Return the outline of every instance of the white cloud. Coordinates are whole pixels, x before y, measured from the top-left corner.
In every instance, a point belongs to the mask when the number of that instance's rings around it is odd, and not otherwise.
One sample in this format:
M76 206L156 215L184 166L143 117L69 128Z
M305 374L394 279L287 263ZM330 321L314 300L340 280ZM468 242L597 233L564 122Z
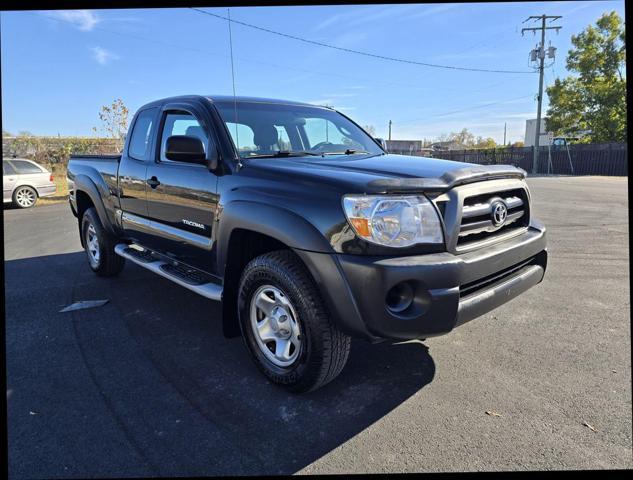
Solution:
M314 27L314 31L319 31L336 24L344 24L346 28L362 26L374 22L384 21L388 18L390 22L396 21L407 20L411 18L419 18L453 9L459 6L458 4L446 4L434 6L412 4L408 5L369 6L363 7L359 5L355 6L349 6L349 10L329 16Z
M347 14L336 14L327 18L323 21L317 24L313 30L318 31L331 25L336 23L348 16Z
M112 60L116 60L120 58L119 56L101 47L97 46L91 48L93 54L93 58L101 65L105 65Z
M101 20L95 13L89 10L61 10L48 13L44 15L54 18L73 24L83 31L91 31Z
M340 48L355 48L360 45L363 45L368 36L368 33L364 31L347 31L339 35L325 37L320 39ZM315 50L310 59L312 64L326 63L331 57L340 53L340 51L328 48L321 48L316 50Z
M475 136L490 137L494 138L497 143L503 142L504 123L507 123L507 141L513 142L517 140L523 140L523 136L525 131L525 121L516 119L512 120L507 120L504 115L499 115L498 121L479 121L478 117L473 117L459 121L433 122L427 123L421 122L416 125L406 125L400 126L394 121L394 138L401 139L434 139L441 135L459 131L463 128L468 128Z
M356 93L326 93L325 96L329 98L344 98L353 97L357 95Z
M367 32L361 31L349 31L337 36L329 38L333 45L344 48L350 48L362 43L366 40L368 36Z
M599 5L603 5L605 4L604 0L597 0L595 1L572 2L564 1L556 2L552 2L552 6L561 7L565 7L571 5L575 5L574 7L568 10L561 11L561 13L566 16L581 10L595 6Z
M505 114L499 114L499 117L508 118L512 118L525 119L532 118L536 116L536 112L535 111L532 111L528 112L513 113Z
M449 53L436 55L428 58L434 61L449 60L477 59L498 58L499 56L498 52L490 51L480 51L475 53L471 51L462 51L464 52Z
M407 15L408 19L417 19L436 14L440 13L457 8L468 8L469 6L464 7L464 6L459 4L453 3L446 3L433 6L425 6L425 9L417 13L414 13L410 15Z
M313 104L318 105L332 105L334 102L334 100L330 98L320 98L322 99L310 100L305 101L305 103Z

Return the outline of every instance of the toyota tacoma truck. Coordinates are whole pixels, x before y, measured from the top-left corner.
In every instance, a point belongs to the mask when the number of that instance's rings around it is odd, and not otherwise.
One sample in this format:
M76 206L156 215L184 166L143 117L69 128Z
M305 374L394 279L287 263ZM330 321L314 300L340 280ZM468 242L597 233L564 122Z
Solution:
M72 156L68 168L70 203L90 268L99 276L117 276L127 260L214 301L222 301L222 327L225 337L241 336L256 365L270 381L295 392L311 391L334 379L346 365L352 336L373 342L421 339L444 334L516 297L542 281L547 263L545 227L533 217L525 171L512 166L482 166L430 158L387 154L383 144L335 109L296 102L246 97L180 96L151 102L136 112L121 155Z

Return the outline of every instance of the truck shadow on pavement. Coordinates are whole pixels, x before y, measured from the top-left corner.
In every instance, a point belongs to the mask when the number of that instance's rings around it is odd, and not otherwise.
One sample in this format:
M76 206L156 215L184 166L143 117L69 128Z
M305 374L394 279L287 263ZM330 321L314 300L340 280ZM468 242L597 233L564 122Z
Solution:
M87 267L83 252L5 262L7 280L50 277L51 266L61 265L57 288L68 290L67 301L110 299L104 307L61 314L57 305L44 302L30 308L50 309L39 316L70 330L77 344L76 362L86 368L70 379L51 365L51 381L40 386L16 384L10 376L7 383L17 391L21 388L47 398L71 395L63 383L78 383L83 392L93 392L94 402L91 424L76 421L68 409L56 413L55 420L67 431L48 448L59 449L56 459L70 454L76 472L44 471L45 465L21 473L32 475L127 476L140 474L165 475L289 474L297 472L369 427L417 393L434 378L435 366L426 346L420 343L370 345L363 341L353 341L349 361L339 378L317 391L297 396L267 382L251 361L241 339L225 339L222 334L220 306L129 263L119 277L112 279L97 278ZM82 446L96 430L102 429L102 449L108 452L105 472ZM8 336L19 336L17 318L9 318L14 308L6 307ZM77 404L78 398L56 398L55 405ZM63 444L62 438L76 438L74 448ZM7 356L12 355L12 344L8 343ZM29 377L20 375L19 382L27 382ZM7 304L16 300L7 295ZM30 295L37 295L37 284ZM57 426L47 425L49 432Z

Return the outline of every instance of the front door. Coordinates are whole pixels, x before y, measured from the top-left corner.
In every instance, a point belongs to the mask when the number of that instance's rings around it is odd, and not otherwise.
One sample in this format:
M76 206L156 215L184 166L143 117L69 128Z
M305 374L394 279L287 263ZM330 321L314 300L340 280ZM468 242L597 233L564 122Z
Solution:
M213 247L212 231L217 205L217 176L203 165L168 160L165 156L166 139L174 134L199 137L208 153L213 138L211 124L200 112L195 112L183 106L168 105L164 108L161 122L159 146L155 161L149 163L146 174L147 194L147 206L153 232L152 243L150 247L192 266L211 273L215 271L211 252Z

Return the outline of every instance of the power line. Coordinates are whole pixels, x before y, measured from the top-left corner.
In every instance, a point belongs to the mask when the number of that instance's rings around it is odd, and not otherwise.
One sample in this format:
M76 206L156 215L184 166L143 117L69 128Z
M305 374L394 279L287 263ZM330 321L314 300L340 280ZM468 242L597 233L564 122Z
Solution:
M235 78L233 56L233 50L232 37L231 24L229 20L228 25L230 52L231 66L232 86L234 105L235 126L236 142L237 150L239 151L240 146L239 142L238 123L237 102L236 97ZM227 8L227 15L230 20L230 10L231 9Z
M248 23L229 18L194 7L189 7L190 9L202 14L210 16L276 35L310 44L364 56L390 61L411 64L428 67L464 71L495 73L522 74L535 73L532 71L500 70L453 66L428 63L376 54L347 48L316 41L280 32Z
M430 118L442 117L464 112L465 111L473 110L481 108L484 108L496 105L508 103L515 101L533 97L534 96L530 94L525 96L509 99L468 107L461 109L442 113L430 114L423 118L419 118L403 121L405 122L398 122L399 125L405 125L413 123Z
M324 76L334 77L362 82L367 82L367 77L357 77L334 72L324 72L258 60L253 58L243 57L235 57L235 61L247 64L255 63L261 65L278 69L284 69ZM103 32L123 37L128 37L143 41L149 42L168 47L200 53L212 56L230 59L229 55L213 52L190 46L180 45L129 33L125 33L107 29L95 25L93 29ZM487 86L483 89L473 90L465 90L462 87L450 89L431 86L426 86L397 82L379 82L373 84L379 86L399 86L419 90L431 90L435 91L439 90L449 92L455 91L471 93L476 93L486 91L507 82L504 80ZM55 17L45 16L48 19L75 26L74 22ZM35 12L31 14L40 17Z
M459 53L464 53L481 48L481 47L490 45L491 44L499 44L500 39L504 39L512 35L516 35L518 31L518 26L513 31L509 31L506 27L490 33L493 38L488 38L482 42L478 42L464 49L459 51Z
M179 45L163 41L128 33L119 32L95 26L94 29L104 32L124 37L128 37L161 45L173 48L192 51L218 57L230 59L231 56L212 52L193 47ZM335 73L326 73L317 71L260 61L246 57L241 57L234 60L246 63L256 63L270 67L281 68L320 75L337 77L350 79L358 81L365 81L368 79ZM436 114L432 114L423 118L401 122L400 124L407 124L423 120L430 117L450 115L464 111L505 103L528 97L519 97L521 98L500 101L482 105L475 106L451 112ZM416 89L428 89L417 85L394 82L381 82L376 85L387 85L403 86ZM482 92L505 83L505 81L488 85L485 89L472 91L469 93ZM46 18L75 26L74 22L55 17L47 17ZM458 91L465 91L461 87ZM435 87L427 87L432 89Z

